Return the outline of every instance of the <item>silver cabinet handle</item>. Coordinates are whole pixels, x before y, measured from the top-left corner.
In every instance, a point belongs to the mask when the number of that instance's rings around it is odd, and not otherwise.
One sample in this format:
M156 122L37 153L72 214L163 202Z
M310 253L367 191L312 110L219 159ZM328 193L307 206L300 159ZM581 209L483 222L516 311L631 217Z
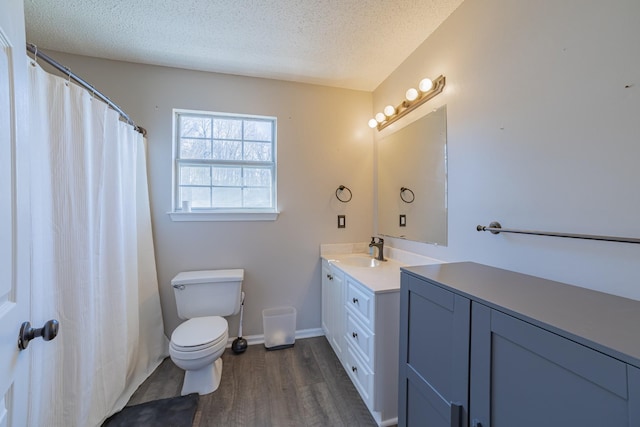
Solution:
M353 303L356 304L359 302L357 298L354 297L352 300Z
M352 336L353 338L357 338L358 336L359 335L355 332L352 332Z

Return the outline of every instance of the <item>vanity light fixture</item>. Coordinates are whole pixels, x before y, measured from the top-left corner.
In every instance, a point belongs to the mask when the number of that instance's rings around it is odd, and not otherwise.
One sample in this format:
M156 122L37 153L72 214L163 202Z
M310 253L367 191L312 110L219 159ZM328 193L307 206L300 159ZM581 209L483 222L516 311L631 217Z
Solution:
M410 102L414 101L418 98L419 94L417 90L415 88L412 88L408 89L405 95L406 100Z
M391 124L442 92L444 88L446 81L445 77L441 75L434 80L426 78L421 80L418 85L418 89L411 88L406 91L405 100L395 108L391 105L387 105L382 112L378 112L373 119L369 120L368 124L371 129L376 128L380 131Z
M383 112L386 117L391 117L396 114L396 108L391 105L387 105L384 109Z
M427 92L433 88L433 84L432 80L426 78L422 80L421 80L419 84L419 90L424 93L426 93Z

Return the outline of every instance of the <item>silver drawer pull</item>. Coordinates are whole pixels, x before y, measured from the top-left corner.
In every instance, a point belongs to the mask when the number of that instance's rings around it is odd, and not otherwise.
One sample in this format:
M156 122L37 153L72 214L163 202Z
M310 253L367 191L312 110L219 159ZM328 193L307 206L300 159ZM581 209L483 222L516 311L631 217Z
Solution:
M352 368L351 368L354 373L357 373L357 368L356 366L352 366Z
M326 275L326 276L329 280L333 280L333 276L329 274Z
M352 300L353 303L356 304L359 302L357 298L354 297Z
M355 332L352 332L352 336L353 338L357 338L358 336L359 335Z

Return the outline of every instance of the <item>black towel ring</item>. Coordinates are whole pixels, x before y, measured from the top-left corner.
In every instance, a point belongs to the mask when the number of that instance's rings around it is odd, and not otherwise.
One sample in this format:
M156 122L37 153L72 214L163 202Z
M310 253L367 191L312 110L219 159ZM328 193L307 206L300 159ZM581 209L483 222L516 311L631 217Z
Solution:
M345 203L349 202L352 198L352 194L351 190L347 187L343 185L340 185L336 190L336 196L339 201ZM349 193L348 199L345 200L340 198L340 194L345 190L347 190Z
M400 192L400 198L406 203L413 203L415 199L415 195L413 191L410 189L406 187L401 187ZM406 190L407 191L410 193L411 193L411 200L408 200L404 198L403 194Z

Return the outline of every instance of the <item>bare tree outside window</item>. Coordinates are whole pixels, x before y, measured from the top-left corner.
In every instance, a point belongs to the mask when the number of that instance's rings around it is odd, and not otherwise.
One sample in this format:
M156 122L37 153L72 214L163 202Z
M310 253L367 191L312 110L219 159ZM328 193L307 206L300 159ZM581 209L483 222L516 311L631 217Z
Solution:
M176 145L176 193L175 206L178 210L184 201L190 201L193 209L212 210L220 209L233 210L262 209L275 209L276 147L276 118L262 117L179 111L175 113Z

